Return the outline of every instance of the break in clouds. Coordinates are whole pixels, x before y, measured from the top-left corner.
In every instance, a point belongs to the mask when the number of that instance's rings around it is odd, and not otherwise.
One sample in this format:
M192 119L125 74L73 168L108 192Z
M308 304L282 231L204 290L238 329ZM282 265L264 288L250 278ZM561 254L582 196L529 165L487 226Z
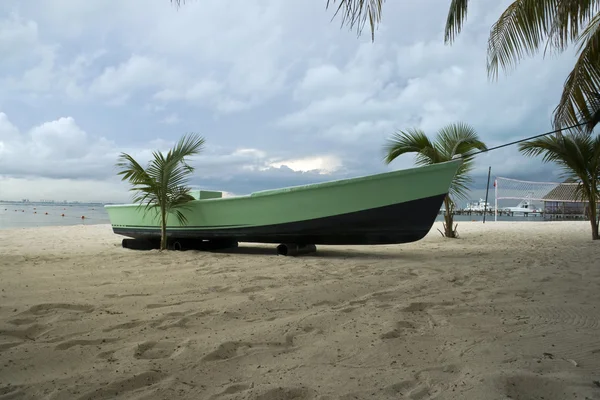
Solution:
M489 26L508 2L484 1L474 3L465 30L453 46L445 46L442 33L447 10L436 1L386 3L384 19L372 44L368 33L359 38L340 25L322 1L243 1L233 7L217 1L190 2L177 11L167 0L117 2L64 0L49 3L9 0L0 5L0 47L4 55L0 72L0 199L41 198L105 201L128 201L127 187L119 182L114 164L119 153L126 152L147 161L152 150L168 148L186 132L198 132L206 138L205 151L193 160L198 172L191 184L236 194L373 173L412 166L413 155L403 156L387 167L382 161L384 140L396 130L419 126L431 136L446 123L462 121L472 124L489 147L549 130L552 112L572 62L572 52L556 57L526 59L509 75L501 73L497 82L487 79L485 53ZM556 168L522 156L514 146L477 157L473 198L485 187L488 166L492 166L492 174L519 179L558 180Z

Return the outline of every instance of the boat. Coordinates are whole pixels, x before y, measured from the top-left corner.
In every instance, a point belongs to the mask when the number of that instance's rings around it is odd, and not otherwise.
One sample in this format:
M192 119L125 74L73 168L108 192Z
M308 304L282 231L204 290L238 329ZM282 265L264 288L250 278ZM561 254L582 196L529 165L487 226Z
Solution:
M531 204L531 199L534 194L530 193L515 207L504 207L503 210L510 213L515 214L524 214L522 215L527 216L530 214L534 215L543 214L543 210L539 209L534 205Z
M187 224L181 224L174 214L169 215L166 229L168 241L178 248L206 241L214 243L231 243L244 242L293 244L285 248L289 249L320 244L337 245L397 244L417 241L423 238L430 230L462 160L456 159L447 162L366 176L255 192L248 195L233 197L222 197L222 192L202 190L191 191L195 199L186 204L186 208L181 210L187 219ZM141 239L158 245L161 233L158 213L140 204L105 205L114 233L134 239Z
M479 201L475 201L468 203L465 209L467 211L477 212L492 211L494 210L494 206L487 203L484 199L480 198Z

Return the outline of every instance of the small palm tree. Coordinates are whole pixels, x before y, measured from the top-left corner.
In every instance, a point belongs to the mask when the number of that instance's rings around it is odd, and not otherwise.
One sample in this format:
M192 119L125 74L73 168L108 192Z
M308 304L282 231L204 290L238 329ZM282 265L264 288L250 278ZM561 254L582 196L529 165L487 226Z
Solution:
M401 155L407 153L416 153L416 165L427 165L450 161L457 155L462 155L464 162L459 168L452 182L449 193L444 200L445 211L444 236L451 238L457 237L456 225L453 228L453 208L457 198L467 199L468 185L473 181L468 174L472 170L474 153L478 150L482 151L487 150L486 145L481 141L473 128L463 123L454 123L446 126L439 130L435 142L431 142L424 132L418 129L410 129L395 133L385 146L386 156L384 161L388 164Z
M187 202L195 199L189 194L190 188L186 184L189 176L195 169L186 162L186 157L197 154L202 150L205 140L201 137L194 134L185 135L165 156L159 151L153 151L153 158L145 169L129 154L121 153L116 166L122 170L117 174L122 176L122 180L127 181L134 186L130 190L136 192L133 199L134 203L146 203L146 211L153 209L159 212L161 231L161 237L160 250L165 250L167 246L167 239L166 230L169 213L174 213L182 225L188 222L181 210Z
M600 136L593 137L587 134L579 132L555 137L543 137L519 144L519 151L528 156L543 156L543 161L556 163L563 168L566 177L580 182L577 193L580 200L588 201L588 212L592 228L592 240L599 240L599 219L597 208L600 197L600 190L599 186L600 180Z

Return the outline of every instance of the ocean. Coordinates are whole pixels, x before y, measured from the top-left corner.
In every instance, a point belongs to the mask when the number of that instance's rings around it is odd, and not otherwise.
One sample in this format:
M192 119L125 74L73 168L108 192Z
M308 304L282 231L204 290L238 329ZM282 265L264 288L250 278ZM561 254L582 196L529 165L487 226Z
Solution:
M12 203L4 202L0 204L0 229L28 228L50 226L86 225L97 224L110 224L108 216L102 204L87 204L83 203L73 204L24 203L20 202Z
M83 203L73 204L60 204L28 203L17 202L13 203L0 203L0 229L27 228L49 226L86 225L97 224L110 224L107 212L102 204L87 204ZM537 216L524 217L520 216L499 216L498 221L544 221L543 217ZM458 215L454 219L455 222L468 221L478 221L482 222L483 216L474 215L470 216ZM494 216L486 216L486 222L494 222ZM443 216L439 214L435 221L443 221Z

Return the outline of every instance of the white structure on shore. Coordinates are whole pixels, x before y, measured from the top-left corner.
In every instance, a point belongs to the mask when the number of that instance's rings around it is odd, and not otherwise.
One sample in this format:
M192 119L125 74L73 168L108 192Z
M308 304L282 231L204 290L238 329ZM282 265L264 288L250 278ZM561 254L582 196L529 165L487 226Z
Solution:
M491 205L483 199L480 198L479 201L475 201L468 203L464 210L467 211L477 212L492 211L495 209L493 205Z

